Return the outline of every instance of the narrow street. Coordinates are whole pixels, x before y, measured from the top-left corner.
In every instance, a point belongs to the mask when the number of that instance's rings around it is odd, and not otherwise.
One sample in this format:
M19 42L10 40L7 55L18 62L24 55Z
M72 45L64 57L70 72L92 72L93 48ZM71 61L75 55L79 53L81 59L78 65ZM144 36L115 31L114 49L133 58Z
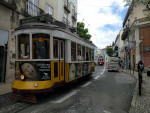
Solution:
M72 85L59 88L55 91L52 93L40 96L37 104L34 104L22 102L17 102L7 101L3 103L8 106L0 107L0 113L7 113L9 112L14 113L18 112L19 113L128 113L129 111L133 93L135 83L135 79L133 77L122 72L109 72L106 70L108 69L103 66L96 66L95 71L92 75L92 76L87 79L81 80L77 82L72 84Z

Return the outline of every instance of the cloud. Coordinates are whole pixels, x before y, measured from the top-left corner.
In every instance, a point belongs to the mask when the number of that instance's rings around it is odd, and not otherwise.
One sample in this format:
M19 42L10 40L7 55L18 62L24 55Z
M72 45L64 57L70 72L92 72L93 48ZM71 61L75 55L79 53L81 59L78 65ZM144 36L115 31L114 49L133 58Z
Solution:
M116 37L119 32L120 29L122 29L122 23L127 10L128 9L124 7L124 3L123 0L78 0L78 20L79 22L83 22L85 23L85 27L89 29L89 32L92 36L91 40L92 40L95 45L99 48L104 48L108 45L112 44Z

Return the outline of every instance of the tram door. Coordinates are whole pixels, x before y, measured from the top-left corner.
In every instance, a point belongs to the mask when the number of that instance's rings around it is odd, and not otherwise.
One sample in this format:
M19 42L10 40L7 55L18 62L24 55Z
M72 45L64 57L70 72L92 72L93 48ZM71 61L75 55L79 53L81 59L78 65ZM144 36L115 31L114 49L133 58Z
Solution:
M59 82L64 80L64 41L62 40L57 39L53 39L53 53L54 61L52 65L53 65L54 69L53 68L54 73L53 80L55 82Z

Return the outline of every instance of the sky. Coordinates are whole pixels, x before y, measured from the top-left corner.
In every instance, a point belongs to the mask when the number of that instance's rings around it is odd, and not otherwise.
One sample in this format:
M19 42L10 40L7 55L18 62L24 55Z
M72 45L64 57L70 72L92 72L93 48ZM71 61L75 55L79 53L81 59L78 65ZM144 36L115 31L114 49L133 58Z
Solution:
M85 23L85 28L88 28L90 34L92 35L91 40L97 47L97 48L102 49L111 44L112 46L112 42L116 40L115 39L117 35L122 28L122 24L126 14L128 7L124 7L125 3L124 0L78 0L78 20L76 21Z

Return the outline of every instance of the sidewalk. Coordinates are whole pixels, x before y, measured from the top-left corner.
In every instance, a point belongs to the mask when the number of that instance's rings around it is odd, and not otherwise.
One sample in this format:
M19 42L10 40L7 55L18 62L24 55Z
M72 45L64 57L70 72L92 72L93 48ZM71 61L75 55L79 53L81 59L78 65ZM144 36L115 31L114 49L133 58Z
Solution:
M0 95L2 95L7 94L12 92L12 88L11 85L13 84L10 83L8 84L0 84Z
M131 73L130 72L130 71L123 70L123 72L130 74L133 76L137 79L136 85L133 93L133 97L129 113L150 113L150 77L147 76L147 73L143 73L143 77L142 90L142 94L143 95L139 96L138 91L138 72L134 71L134 75L132 70Z

